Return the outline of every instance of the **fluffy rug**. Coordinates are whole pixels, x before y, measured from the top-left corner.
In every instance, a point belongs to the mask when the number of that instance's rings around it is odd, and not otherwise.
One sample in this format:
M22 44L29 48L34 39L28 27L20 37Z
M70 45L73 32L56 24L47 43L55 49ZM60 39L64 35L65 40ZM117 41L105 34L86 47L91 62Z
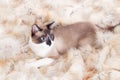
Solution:
M53 63L49 65L38 67L37 68L35 64L31 64L39 60L39 57L35 55L29 47L28 44L31 29L31 25L35 23L39 24L40 25L53 21L63 25L74 23L80 21L88 21L98 25L102 27L110 26L114 26L120 22L120 0L0 0L0 80L119 80L120 78L120 26L115 27L114 31L108 31L102 32L104 31L99 31L97 37L98 37L97 41L102 45L102 48L98 49L88 45L81 47L78 49L72 48L74 49L70 49L67 54L60 57L60 58Z

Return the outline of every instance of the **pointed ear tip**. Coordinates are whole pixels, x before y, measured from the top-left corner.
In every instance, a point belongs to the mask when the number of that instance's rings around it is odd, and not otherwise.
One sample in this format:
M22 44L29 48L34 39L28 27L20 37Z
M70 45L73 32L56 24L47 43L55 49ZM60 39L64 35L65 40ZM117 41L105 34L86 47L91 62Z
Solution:
M55 23L55 21L52 21L51 24Z
M56 22L54 21L50 22L48 25L47 23L47 27L48 29L52 29L51 26Z
M33 24L32 26L32 30L38 30L38 25L37 24Z
M35 24L33 24L31 28L32 31L35 32L33 31L38 31L38 26Z
M31 26L34 27L38 25L34 24Z

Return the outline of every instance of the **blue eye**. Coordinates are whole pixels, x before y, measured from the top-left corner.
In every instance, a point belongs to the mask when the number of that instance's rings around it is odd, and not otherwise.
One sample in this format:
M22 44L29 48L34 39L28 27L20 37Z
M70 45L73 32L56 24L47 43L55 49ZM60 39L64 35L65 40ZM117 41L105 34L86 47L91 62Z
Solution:
M46 38L45 36L41 36L39 39L39 41L42 42L40 43L45 42Z

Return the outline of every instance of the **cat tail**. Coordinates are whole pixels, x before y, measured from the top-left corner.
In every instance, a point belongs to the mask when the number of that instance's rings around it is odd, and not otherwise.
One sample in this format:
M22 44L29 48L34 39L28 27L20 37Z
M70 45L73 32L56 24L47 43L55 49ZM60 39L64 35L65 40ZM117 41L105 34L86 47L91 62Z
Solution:
M120 21L119 23L113 26L109 25L105 27L105 28L100 26L96 24L96 26L98 30L109 31L114 31L114 28L120 25Z

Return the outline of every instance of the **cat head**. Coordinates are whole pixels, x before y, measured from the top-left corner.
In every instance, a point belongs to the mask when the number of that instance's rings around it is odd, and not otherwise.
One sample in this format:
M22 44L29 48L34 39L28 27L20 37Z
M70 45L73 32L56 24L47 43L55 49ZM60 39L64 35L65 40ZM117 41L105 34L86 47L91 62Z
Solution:
M52 25L55 23L53 22L50 23L43 26L38 26L37 24L33 24L31 30L31 37L33 42L37 44L40 44L45 42L46 44L50 46L52 43L51 43L54 39L54 33L53 35L51 30L53 29Z

